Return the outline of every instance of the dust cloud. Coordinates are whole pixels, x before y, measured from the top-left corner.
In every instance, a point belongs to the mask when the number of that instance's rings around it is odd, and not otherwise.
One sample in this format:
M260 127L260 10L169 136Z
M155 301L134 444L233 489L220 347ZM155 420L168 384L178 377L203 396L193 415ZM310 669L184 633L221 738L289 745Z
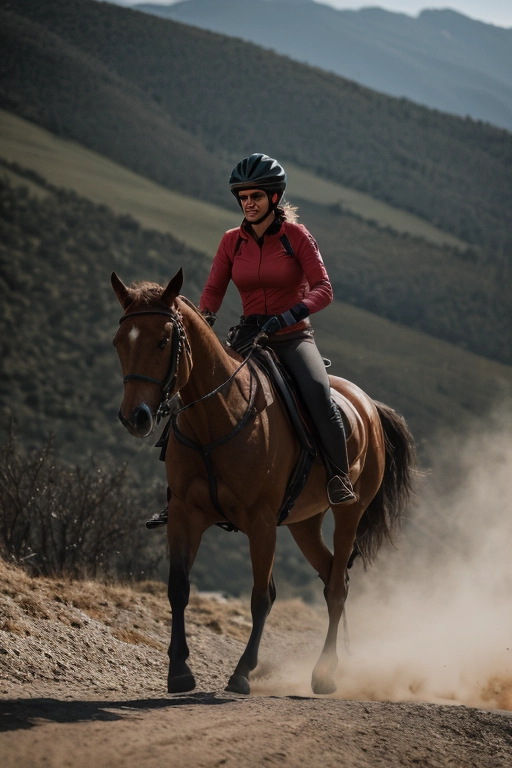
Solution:
M348 635L339 642L339 666L336 675L338 690L334 697L346 699L408 701L459 704L512 711L512 409L504 409L489 420L485 433L475 429L458 436L441 435L434 441L429 473L421 481L416 506L408 515L398 548L382 551L377 562L366 574L359 566L353 568L347 609ZM311 695L310 674L322 645L323 634L316 645L280 668L280 693ZM270 693L263 679L258 686L261 693Z

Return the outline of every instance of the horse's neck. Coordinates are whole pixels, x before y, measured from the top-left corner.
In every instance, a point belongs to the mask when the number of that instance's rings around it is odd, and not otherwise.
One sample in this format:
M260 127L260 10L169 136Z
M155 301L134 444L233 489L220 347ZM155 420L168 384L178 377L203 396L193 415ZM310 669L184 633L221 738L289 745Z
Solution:
M180 392L184 406L194 401L194 406L186 411L187 419L196 433L201 433L202 441L215 438L220 430L227 429L239 420L247 407L250 384L250 373L245 365L233 381L223 386L241 364L229 355L214 333L194 309L180 301L180 306L191 351L192 369L187 383ZM210 397L203 398L220 387L219 392Z

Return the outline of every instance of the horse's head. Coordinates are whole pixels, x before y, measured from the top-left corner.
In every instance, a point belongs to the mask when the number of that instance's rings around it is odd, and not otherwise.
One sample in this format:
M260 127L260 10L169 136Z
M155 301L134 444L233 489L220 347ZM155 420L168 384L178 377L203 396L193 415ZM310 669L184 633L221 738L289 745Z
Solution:
M124 379L124 396L119 412L119 419L132 435L143 438L151 435L171 398L184 385L190 373L191 363L182 317L176 303L183 281L183 276L181 268L165 289L153 283L142 283L131 288L126 287L116 274L112 273L112 285L120 303L125 311L113 343L119 355Z

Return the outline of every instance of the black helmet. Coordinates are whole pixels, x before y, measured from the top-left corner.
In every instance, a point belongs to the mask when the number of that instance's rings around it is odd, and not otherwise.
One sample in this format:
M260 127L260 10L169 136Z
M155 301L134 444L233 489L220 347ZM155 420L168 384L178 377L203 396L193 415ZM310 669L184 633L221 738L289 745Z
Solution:
M261 189L271 194L275 193L279 193L279 199L276 204L277 206L282 199L286 186L287 178L284 169L276 160L271 158L264 154L256 153L240 161L236 167L232 171L229 182L232 193L238 198L239 191L243 189Z

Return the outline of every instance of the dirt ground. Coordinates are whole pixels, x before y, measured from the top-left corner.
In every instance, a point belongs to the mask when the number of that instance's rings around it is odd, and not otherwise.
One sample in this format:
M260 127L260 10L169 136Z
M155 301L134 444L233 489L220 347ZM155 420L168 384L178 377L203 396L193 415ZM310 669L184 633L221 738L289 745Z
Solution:
M0 561L0 761L2 768L144 766L205 766L336 766L340 768L408 767L435 768L509 768L512 764L512 711L416 701L343 700L343 659L340 664L339 692L331 697L315 697L307 690L310 672L321 647L324 624L324 613L299 601L278 601L269 619L250 697L223 692L248 635L250 615L247 602L214 595L193 594L188 615L188 633L197 689L190 694L166 695L166 655L171 619L164 586L150 582L133 587L34 578Z

